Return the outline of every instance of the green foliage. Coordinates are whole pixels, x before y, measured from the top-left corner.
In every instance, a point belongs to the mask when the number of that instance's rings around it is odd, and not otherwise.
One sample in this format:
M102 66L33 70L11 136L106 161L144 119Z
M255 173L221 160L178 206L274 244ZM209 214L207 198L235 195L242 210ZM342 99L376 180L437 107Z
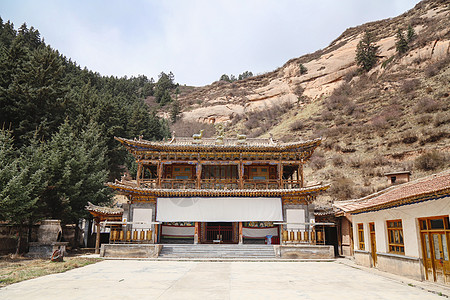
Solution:
M238 75L238 80L242 80L253 76L253 73L250 71L244 71L243 73Z
M223 74L223 76L222 74L219 80L221 81L224 81L231 82L230 78L227 74Z
M43 197L46 204L47 210L45 211L46 217L57 218L61 219L65 222L71 223L75 222L86 214L84 209L88 201L96 204L109 202L110 196L110 191L103 183L107 181L108 175L107 167L108 165L106 141L101 135L97 123L89 123L87 127L80 131L73 128L67 120L60 127L58 132L53 135L51 140L45 145L46 157L45 161L49 177L49 182Z
M404 35L401 29L398 29L396 36L396 50L399 54L403 54L407 52L409 48L407 39Z
M301 75L306 74L308 71L306 67L302 64L300 62L299 66L299 70Z
M408 43L412 42L415 39L416 35L415 31L411 25L409 25L407 29L407 31L406 38Z
M399 54L403 54L407 52L410 47L409 43L410 44L416 36L416 34L412 26L410 24L407 29L406 34L400 29L398 29L396 36L396 50Z
M172 123L175 123L178 119L179 113L180 115L181 109L179 103L176 99L175 101L173 101L170 112L170 115Z
M253 76L253 73L250 71L244 71L241 75L240 73L236 79L236 76L232 74L229 76L226 74L221 75L220 79L219 80L221 81L234 82L238 80L242 80Z
M170 91L176 87L173 74L161 74L157 83L143 75L129 78L105 77L86 68L82 69L75 63L60 54L41 40L39 31L23 25L16 31L9 21L5 23L0 17L0 124L9 129L0 131L0 220L21 224L48 217L61 219L65 222L75 222L85 214L84 207L88 200L94 203L107 203L111 195L104 183L122 174L127 152L114 140L115 136L129 137L142 136L150 140L159 140L170 135L167 122L157 117L155 112L151 112L143 100L147 97L157 94L161 102L171 102Z
M174 77L171 71L169 74L163 72L159 75L159 79L155 86L154 96L155 96L157 102L161 104L161 106L163 106L168 103L172 101L172 99L170 95L170 91L176 87L175 83L174 82Z
M378 59L377 54L379 50L379 46L374 43L372 36L367 30L364 35L357 45L356 54L356 63L362 70L366 72L373 68L377 62Z
M13 146L13 139L10 131L6 130L0 130L0 192L0 220L15 224L23 224L31 220L35 220L39 218L38 209L41 204L39 202L42 194L46 186L46 171L43 165L43 153L42 148L38 142L34 142L24 150L19 157Z

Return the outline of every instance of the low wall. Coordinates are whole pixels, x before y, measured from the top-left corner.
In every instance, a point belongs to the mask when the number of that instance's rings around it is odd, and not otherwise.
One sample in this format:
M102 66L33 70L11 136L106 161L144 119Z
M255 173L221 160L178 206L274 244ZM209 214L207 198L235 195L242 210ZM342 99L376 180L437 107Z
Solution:
M424 276L422 272L422 264L419 258L410 257L401 255L386 253L377 253L377 267L379 270L403 276L420 281L424 280Z
M371 253L367 251L361 250L354 250L354 254L355 262L360 265L367 267L372 267L372 264Z
M148 244L102 244L100 251L100 257L130 258L153 258L158 257L159 253L162 249L162 245Z
M280 258L291 259L335 259L334 251L334 247L331 245L274 245L275 253L276 253L276 257Z

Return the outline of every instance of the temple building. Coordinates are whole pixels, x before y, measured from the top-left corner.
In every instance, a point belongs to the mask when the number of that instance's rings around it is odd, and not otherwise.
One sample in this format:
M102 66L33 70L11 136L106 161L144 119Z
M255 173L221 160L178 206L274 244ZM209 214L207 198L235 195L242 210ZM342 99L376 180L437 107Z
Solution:
M237 138L225 138L222 130L216 138L202 138L202 134L197 134L192 137L173 137L168 141L149 141L141 139L115 138L136 158L137 168L136 180L124 179L107 185L128 198L128 203L123 205L122 228L118 230L111 228L111 243L150 243L154 244L177 243L206 244L210 243L225 244L267 243L280 244L317 244L324 243L324 231L320 224L315 225L314 201L319 194L327 189L328 185L305 186L303 167L320 144L322 139L285 143L281 143L272 139L250 138L239 134Z

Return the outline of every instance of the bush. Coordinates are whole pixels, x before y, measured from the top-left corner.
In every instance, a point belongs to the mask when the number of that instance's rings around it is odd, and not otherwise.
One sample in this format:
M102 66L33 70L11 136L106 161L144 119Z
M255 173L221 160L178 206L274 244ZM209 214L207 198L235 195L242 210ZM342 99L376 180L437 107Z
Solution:
M426 171L433 171L439 168L440 167L444 167L449 163L446 160L445 154L441 153L437 151L431 151L433 152L428 152L423 154L416 159L415 162L415 167L421 170Z
M342 166L344 162L344 160L342 156L343 155L334 155L332 159L333 166L338 167L338 166Z
M438 127L442 125L446 124L450 122L450 113L448 112L439 112L434 116L433 125L436 127Z
M414 111L416 114L419 113L431 113L436 111L440 109L441 107L440 103L436 101L431 98L427 97L425 97L418 101L418 103L417 103Z
M411 144L417 141L418 139L417 135L416 134L414 131L408 131L402 134L401 141L405 144Z
M351 179L344 177L339 177L334 180L333 181L330 188L329 189L330 196L336 200L347 200L351 199L354 195L354 183Z
M326 165L326 160L323 153L319 151L315 151L310 160L311 168L314 170L318 170L324 168Z
M302 64L300 62L299 66L299 70L301 75L306 74L308 71L306 67Z
M407 80L403 81L401 88L402 91L407 94L417 89L420 85L420 81L417 79L409 79L411 80Z
M450 60L449 56L445 58L430 64L425 70L425 75L428 77L432 77L438 74L440 71L442 69L449 64Z
M302 130L304 128L304 124L302 120L297 120L292 124L291 125L291 130L296 131Z

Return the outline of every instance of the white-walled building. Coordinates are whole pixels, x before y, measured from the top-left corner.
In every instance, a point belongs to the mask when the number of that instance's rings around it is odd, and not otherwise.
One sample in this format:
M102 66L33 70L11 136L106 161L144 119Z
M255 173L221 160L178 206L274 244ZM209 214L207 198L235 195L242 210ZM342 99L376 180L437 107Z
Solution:
M450 284L450 269L449 250L450 228L449 222L450 206L450 169L444 172L392 187L360 199L337 202L333 205L342 213L351 214L353 237L353 246L355 261L359 264L419 280L427 280Z

